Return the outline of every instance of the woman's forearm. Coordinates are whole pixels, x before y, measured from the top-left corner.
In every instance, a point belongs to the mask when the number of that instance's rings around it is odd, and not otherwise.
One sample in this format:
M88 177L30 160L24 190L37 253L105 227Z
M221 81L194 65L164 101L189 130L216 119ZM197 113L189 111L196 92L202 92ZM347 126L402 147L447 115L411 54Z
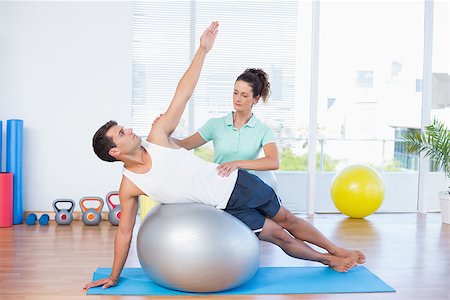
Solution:
M251 170L256 170L260 171L269 170L275 170L279 169L279 162L278 158L265 157L253 160L237 160L238 168L242 169Z

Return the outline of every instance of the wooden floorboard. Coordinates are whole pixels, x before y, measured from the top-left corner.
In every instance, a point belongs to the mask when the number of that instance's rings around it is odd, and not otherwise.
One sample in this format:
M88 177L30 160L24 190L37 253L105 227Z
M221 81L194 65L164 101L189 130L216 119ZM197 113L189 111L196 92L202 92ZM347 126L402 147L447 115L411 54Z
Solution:
M142 299L146 298L179 299L263 299L413 299L450 299L450 225L441 224L440 214L432 213L427 215L407 214L376 214L364 219L350 219L338 214L319 214L307 219L317 227L327 236L338 244L346 247L361 249L367 256L366 267L395 289L396 293L295 295L216 296L182 297L164 297L86 296L81 286L90 280L95 269L99 267L111 267L114 235L117 228L104 221L100 226L89 227L76 220L69 226L59 226L52 222L47 226L36 226L18 225L8 228L0 228L0 299ZM267 243L262 243L261 266L316 266L320 264L297 260L286 256L279 248ZM137 233L136 227L128 261L125 267L138 267L135 238Z

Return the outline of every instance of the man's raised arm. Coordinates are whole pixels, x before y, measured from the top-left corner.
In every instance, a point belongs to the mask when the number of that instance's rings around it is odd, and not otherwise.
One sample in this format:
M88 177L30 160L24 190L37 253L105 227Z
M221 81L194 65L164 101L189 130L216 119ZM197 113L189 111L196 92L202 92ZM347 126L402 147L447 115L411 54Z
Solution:
M206 55L212 48L218 32L218 22L214 20L203 33L200 39L200 45L189 67L179 82L172 100L167 111L164 113L155 125L164 131L167 136L171 135L178 125L187 103L192 95L199 78Z

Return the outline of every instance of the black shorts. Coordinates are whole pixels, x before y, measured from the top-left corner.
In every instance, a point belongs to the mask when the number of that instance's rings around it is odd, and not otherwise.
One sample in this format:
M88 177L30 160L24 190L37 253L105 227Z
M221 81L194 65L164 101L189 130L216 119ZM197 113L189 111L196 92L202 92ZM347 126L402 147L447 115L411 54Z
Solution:
M272 188L263 182L260 178L255 175L251 174L244 170L239 170L236 183L227 205L224 210L239 219L244 223L258 235L262 230L266 217L271 218L277 214L280 208L280 200Z

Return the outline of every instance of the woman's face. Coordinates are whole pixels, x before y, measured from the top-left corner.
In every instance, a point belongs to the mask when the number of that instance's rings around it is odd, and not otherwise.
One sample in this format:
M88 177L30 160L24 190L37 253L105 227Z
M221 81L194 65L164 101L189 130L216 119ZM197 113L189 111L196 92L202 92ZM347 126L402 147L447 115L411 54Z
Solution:
M253 97L252 87L246 82L240 80L235 83L234 87L233 98L233 105L235 110L238 111L244 111L251 110L253 105L257 103L259 99L259 95L258 97Z

